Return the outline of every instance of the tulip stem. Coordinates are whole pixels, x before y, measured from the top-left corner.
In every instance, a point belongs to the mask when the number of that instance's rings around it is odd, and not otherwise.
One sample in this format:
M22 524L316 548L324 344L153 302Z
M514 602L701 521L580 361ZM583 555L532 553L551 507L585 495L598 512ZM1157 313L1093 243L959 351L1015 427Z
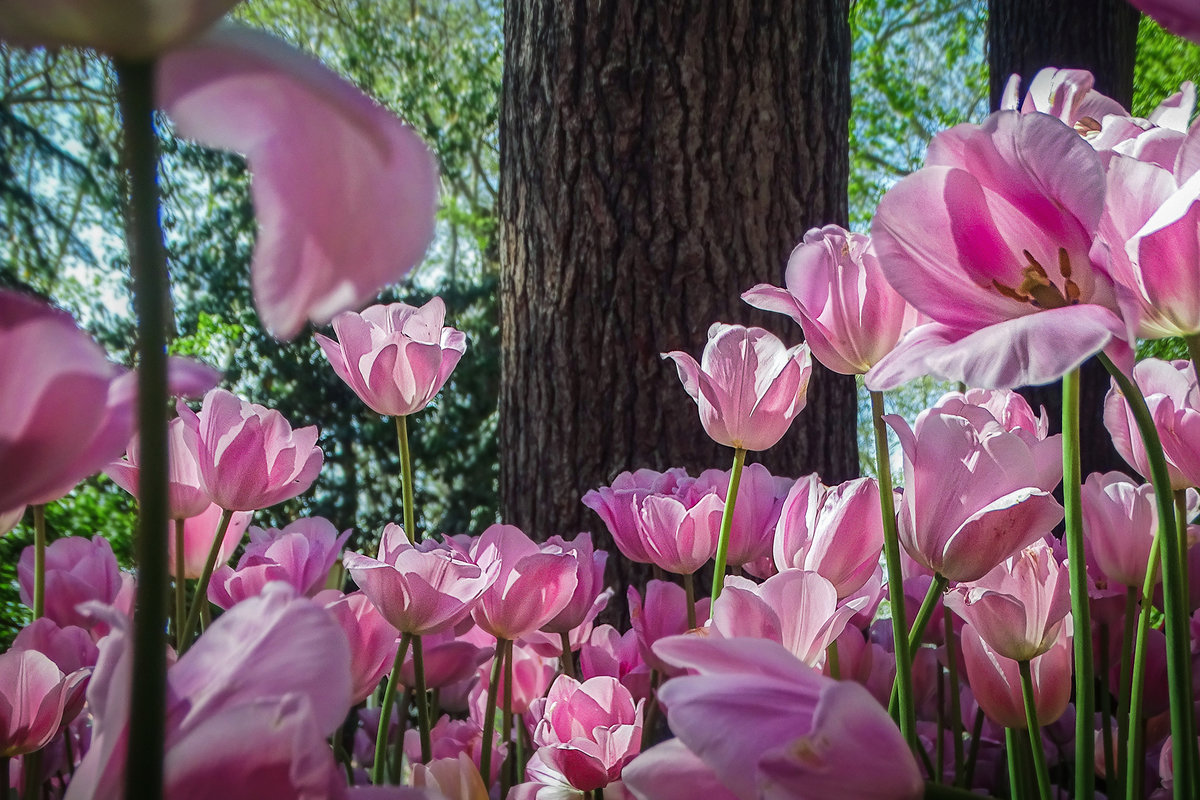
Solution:
M1189 547L1187 530L1188 526L1187 499L1186 490L1180 489L1173 493L1181 569L1180 574L1180 593L1184 599L1184 607L1189 613L1192 607L1190 592L1190 578L1188 564L1189 560L1188 553ZM1187 737L1183 740L1192 744L1189 754L1193 765L1192 776L1193 785L1190 797L1200 797L1200 756L1196 751L1196 730L1194 714L1188 714L1185 719L1189 727Z
M925 800L979 800L980 795L957 788L932 782L926 782L924 796Z
M513 654L513 648L514 644L512 640L505 640L504 668L505 680L503 703L502 723L506 755L500 778L501 786L500 797L505 798L508 794L511 763L515 763L512 744L512 733L513 677L514 673Z
M1040 800L1051 800L1051 789L1039 724L1034 693L1030 661L1026 659L1018 662L1021 679L1022 690L1034 769L1037 779ZM1094 771L1094 763L1089 765ZM1078 796L1090 797L1090 794Z
M907 642L909 650L910 663L922 641L926 629L931 619L939 597L944 593L948 584L948 579L939 573L936 573L932 582L920 607L909 632Z
M713 581L711 595L711 602L714 607L723 588L728 550L734 510L740 483L741 474L747 451L741 448L735 448L734 456L719 534L718 546L715 558Z
M1171 732L1174 744L1188 743L1174 750L1174 798L1184 800L1191 795L1196 764L1195 737L1191 735L1193 714L1190 659L1190 630L1187 595L1183 592L1183 567L1178 546L1172 487L1160 439L1142 392L1136 384L1102 353L1097 356L1118 385L1136 422L1149 464L1158 514L1158 536L1161 540L1160 553L1162 570ZM1141 759L1141 752L1131 749L1129 756L1131 764ZM1146 605L1152 595L1147 591L1143 596ZM1131 729L1137 726L1137 718L1131 717ZM1080 622L1076 619L1075 630L1080 630ZM1142 657L1141 647L1136 657Z
M415 544L416 539L415 528L414 488L413 486L414 478L407 427L407 415L398 415L396 419L402 474L402 510L405 532L411 544Z
M183 642L182 631L187 615L185 565L185 519L175 519L174 524L175 550L174 569L174 592L175 608L174 629L177 651Z
M898 698L898 722L903 735L912 750L917 748L915 713L912 677L912 656L907 637L908 627L903 588L903 577L895 511L887 430L883 417L885 410L883 392L870 391L873 418L877 481L879 486L884 537L884 550L897 670L894 689Z
M1102 702L1100 703L1104 774L1110 786L1117 786L1114 743L1112 727L1112 688L1110 684L1111 648L1110 625L1106 622L1099 625L1099 645L1100 663L1097 671L1101 686L1100 695Z
M965 767L960 780L956 780L956 785L968 789L972 786L981 741L983 727L985 720L985 715L982 709L978 709L973 724L971 735L971 745L966 758Z
M1144 729L1141 723L1148 632L1151 626L1150 620L1154 585L1156 585L1162 538L1160 528L1152 543L1142 593L1142 606L1137 622L1136 640L1133 646L1133 661L1127 711L1128 747L1126 752L1127 762L1124 766L1124 782L1127 800L1138 800L1142 794L1142 766L1144 759L1143 746Z
M33 614L35 619L39 619L45 615L45 569L46 537L45 506L37 503L33 508L33 515L35 538L34 563L34 583Z
M1200 376L1200 334L1193 333L1182 337L1186 345L1192 365L1192 367L1196 375Z
M202 607L208 603L207 595L209 583L234 511L223 509L214 539L211 546L197 586L191 607L177 643L181 656L190 647Z
M953 626L952 612L943 606L944 639L946 643L946 655L950 689L950 707L954 754L954 783L958 784L964 760L963 730L960 691Z
M841 680L840 660L838 651L837 640L835 639L829 643L826 649L826 655L829 677L835 680Z
M491 787L491 772L492 746L494 735L498 686L505 658L506 640L497 638L488 688L486 698L484 711L480 761L480 772L485 786Z
M167 378L166 339L169 280L159 214L158 173L158 144L154 121L154 63L115 61L123 134L123 159L128 178L127 239L132 276L134 309L138 322L137 416L140 447L140 466L138 484L139 524L135 547L138 572L133 630L132 693L126 767L125 797L129 800L156 800L163 796L166 684L166 642L167 550L164 532L168 530Z
M685 590L686 600L687 626L689 631L697 629L697 621L695 595L694 574L687 574L683 576L683 585Z
M639 752L648 750L652 743L654 730L657 724L657 714L658 710L657 691L661 681L661 677L658 669L652 669L650 676L650 693L646 702L640 748Z
M1082 520L1080 443L1079 436L1080 370L1076 368L1062 377L1062 396L1063 497L1065 516L1065 538L1067 547L1074 636L1076 723L1075 791L1078 797L1090 798L1093 794L1095 768L1094 747L1094 723L1095 685L1086 563Z
M384 785L387 759L387 741L391 714L395 699L400 673L412 639L410 634L404 633L402 638L382 700L380 718L377 732L374 758L371 777L372 785ZM394 777L398 780L398 775Z
M24 791L23 796L24 800L41 800L43 784L42 775L42 749L26 754L23 759L24 785Z
M1138 618L1138 589L1131 586L1126 591L1124 611L1122 640L1119 665L1117 695L1117 726L1116 755L1113 772L1106 777L1116 789L1108 792L1110 797L1119 798L1124 796L1123 782L1126 776L1128 738L1129 734L1131 683L1131 662L1135 628ZM1154 553L1149 568L1157 568L1158 553Z
M560 659L560 664L563 674L573 679L576 679L576 673L573 654L571 647L569 631L560 631L560 644L562 652Z
M428 763L432 756L430 728L430 717L424 667L422 637L413 635L412 640L412 645L414 676L414 697L417 708L422 763Z

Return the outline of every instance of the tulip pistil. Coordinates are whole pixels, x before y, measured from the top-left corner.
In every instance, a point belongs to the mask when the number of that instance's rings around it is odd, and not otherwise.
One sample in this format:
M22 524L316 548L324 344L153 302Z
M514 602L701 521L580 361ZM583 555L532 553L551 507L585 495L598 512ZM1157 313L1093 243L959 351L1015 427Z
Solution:
M1028 303L1039 309L1050 309L1066 307L1077 304L1080 299L1080 288L1072 279L1072 269L1067 251L1063 248L1058 249L1059 271L1064 281L1062 290L1050 279L1045 269L1032 255L1028 250L1021 251L1029 264L1022 270L1023 280L1016 290L993 279L993 287L1004 296L1022 303Z

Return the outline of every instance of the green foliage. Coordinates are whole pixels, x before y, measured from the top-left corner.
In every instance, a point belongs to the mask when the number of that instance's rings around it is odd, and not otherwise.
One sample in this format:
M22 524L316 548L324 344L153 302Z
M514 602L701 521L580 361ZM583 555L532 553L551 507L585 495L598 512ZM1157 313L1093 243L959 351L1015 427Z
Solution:
M1169 33L1156 24L1149 16L1143 16L1139 26L1135 67L1134 94L1132 112L1135 116L1147 117L1162 100L1179 91L1181 82L1185 80L1200 84L1200 47Z

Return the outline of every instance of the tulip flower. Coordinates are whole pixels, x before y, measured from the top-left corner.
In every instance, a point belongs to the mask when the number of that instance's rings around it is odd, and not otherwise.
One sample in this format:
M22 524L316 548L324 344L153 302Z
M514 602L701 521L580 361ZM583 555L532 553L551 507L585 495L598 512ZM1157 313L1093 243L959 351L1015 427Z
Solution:
M397 653L399 643L396 629L387 622L364 594L357 592L343 596L338 590L325 590L312 598L314 603L324 608L340 625L350 646L349 651L351 656L350 671L352 679L351 702L354 706L364 701L374 692L390 669Z
M301 595L312 597L323 589L331 569L339 559L340 552L351 531L347 530L339 535L335 526L323 517L298 519L281 530L252 527L249 532L250 541L235 569L224 563L213 575L208 588L209 601L227 610L237 603L261 593L266 585L274 581L285 581Z
M183 419L179 417L169 420L167 429L168 449L168 518L174 520L187 519L202 514L213 503L203 489L198 458L198 434L196 430L186 425ZM125 491L136 497L138 493L140 449L136 435L128 445L125 458L111 463L103 471Z
M1023 114L1042 113L1056 118L1086 137L1098 133L1106 117L1111 115L1128 116L1128 111L1112 98L1094 90L1094 76L1088 70L1047 67L1038 71L1018 109ZM1015 74L1008 79L1000 106L1001 110L1017 110L1021 75Z
M773 539L784 501L794 482L787 478L772 476L763 464L751 464L745 467L739 482L729 539L728 563L733 566L745 566L760 559L770 557ZM689 494L713 492L725 503L731 476L728 470L711 469L703 471L688 490Z
M84 686L90 670L80 669L65 675L49 657L35 650L13 650L0 655L0 700L6 712L0 716L0 757L6 758L32 752L45 746L82 708Z
M650 669L645 663L639 650L637 634L632 628L622 634L610 625L599 625L592 632L588 640L580 649L580 674L584 680L603 675L616 678L628 689L635 700L647 699L650 693Z
M714 441L738 450L757 451L768 449L780 439L805 405L807 388L812 369L809 348L803 344L787 349L778 338L763 329L715 323L709 328L708 341L699 364L687 353L676 351L662 355L674 361L685 390L697 404L703 428Z
M1189 0L1131 0L1131 4L1156 20L1161 26L1178 35L1200 43L1200 10Z
M721 518L725 503L715 492L701 495L692 494L692 503L674 497L651 494L634 501L635 520L642 545L651 563L670 573L684 575L692 575L713 557L717 549Z
M486 632L498 638L511 641L540 628L559 614L571 601L579 578L575 554L555 551L538 545L514 525L491 525L471 546L471 555L483 571L496 575L494 582L490 582L471 614L477 625Z
M977 580L960 584L945 597L945 604L972 626L994 651L1014 661L1027 661L1047 651L1059 637L1064 621L1071 608L1066 568L1059 564L1047 544L1041 542L1025 548Z
M868 236L858 233L850 233L836 224L809 230L790 256L785 275L785 289L761 283L741 295L753 307L786 314L800 325L814 357L832 371L843 374L863 374L892 349L900 337L917 323L917 312L886 282Z
M211 503L202 513L184 520L184 579L198 579L201 575L220 523L222 508ZM226 563L235 551L248 527L253 515L250 511L239 511L232 514L216 560L220 564ZM168 534L168 558L167 562L169 574L175 577L175 533L173 523Z
M466 349L466 336L453 328L443 326L445 307L442 299L435 297L418 309L403 303L371 306L360 313L345 312L334 318L333 325L337 342L318 333L315 338L337 374L367 406L377 413L388 416L406 416L424 409L443 386Z
M924 795L924 786L916 760L887 712L857 683L832 681L806 666L777 643L758 639L725 639L685 636L659 641L655 647L657 654L677 667L695 673L669 679L658 692L672 730L690 751L705 761L724 785L742 800L815 800L831 797L851 797L863 800L914 800ZM869 769L864 769L864 754L870 754Z
M987 419L970 408L980 407L1006 430L1012 432L1022 430L1038 441L1048 438L1049 420L1044 406L1037 415L1023 396L1011 390L993 390L972 388L964 392L948 392L939 399L935 405L947 412L985 421ZM1048 464L1046 469L1057 470L1057 465Z
M33 621L19 632L13 642L12 651L35 650L50 658L65 675L81 669L94 667L99 656L96 642L90 633L84 629L76 626L60 626L49 618L43 617Z
M1196 439L1200 430L1200 393L1192 363L1182 360L1167 362L1157 359L1145 359L1134 366L1133 377L1144 396L1162 444L1172 489L1177 490L1200 485L1200 442ZM1148 478L1150 469L1144 446L1128 402L1114 382L1105 400L1104 421L1117 452L1141 475Z
M1105 188L1104 169L1095 151L1070 127L1047 115L1000 111L981 125L963 124L937 135L930 144L925 167L900 181L882 198L872 226L872 238L887 281L932 322L915 328L866 375L866 385L873 390L889 389L919 375L929 374L987 388L1006 388L1054 381L1106 347L1121 364L1133 360L1110 280L1089 255L1102 216Z
M1100 573L1099 579L1140 591L1144 580L1152 544L1157 528L1157 510L1152 486L1148 484L1137 485L1121 472L1091 473L1082 488L1083 531L1088 542L1088 553Z
M432 634L451 628L471 613L477 601L501 573L499 565L491 564L484 567L445 544L429 538L413 546L402 529L394 524L388 524L381 535L378 558L374 559L353 552L344 554L343 563L351 576L384 617L399 631L414 635Z
M476 676L480 666L491 660L495 649L491 641L482 646L464 638L457 638L453 628L441 632L422 636L425 684L428 689L439 689L463 682ZM417 685L411 649L398 674L400 682L406 686L413 687ZM524 648L515 648L513 652L522 652ZM542 683L542 690L549 681ZM522 669L518 663L517 672Z
M427 764L413 763L412 767L413 771L412 784L414 788L424 788L435 793L431 796L444 797L448 800L488 800L488 792L477 767L466 753L461 752L455 757L448 757L434 760Z
M879 489L874 479L861 478L833 487L826 487L815 473L797 481L787 496L775 530L774 545L774 562L779 570L794 568L813 570L832 583L839 598L848 596L863 586L876 570L883 547L883 533Z
M613 481L611 486L588 491L582 498L582 503L597 513L604 522L618 549L627 559L641 563L651 563L652 559L646 551L639 534L634 501L651 494L674 495L685 493L694 481L683 468L674 468L662 473L646 469L621 473Z
M77 608L82 603L94 601L107 605L120 605L126 612L132 609L132 576L122 573L108 541L99 535L91 539L83 537L68 537L56 540L46 548L45 563L46 599L45 616L60 626L91 627L92 620ZM34 590L34 550L33 546L23 549L17 568L21 601L31 606Z
M1041 440L1026 431L1007 431L983 408L969 405L958 414L936 407L920 413L914 429L895 415L885 418L900 440L904 455L905 488L899 511L899 537L906 551L919 564L951 581L969 581L979 579L1011 554L1039 539L1063 518L1063 510L1050 494L1061 478L1061 453L1058 435Z
M574 553L577 561L577 579L576 588L569 603L558 615L542 626L543 630L553 633L567 634L595 617L603 608L611 594L611 590L605 591L604 576L608 552L593 549L591 533L584 532L568 543L559 536L551 536L546 543L550 548L558 547L562 552Z
M1009 728L1024 729L1028 727L1022 693L1018 662L1001 655L988 645L972 625L965 625L961 633L963 661L967 680L980 707L988 717L997 724ZM1065 632L1042 654L1033 658L1030 665L1037 718L1042 725L1050 724L1062 716L1069 702L1072 686L1072 637Z
M214 389L205 396L201 410L198 415L181 402L178 406L179 417L198 435L198 456L204 489L217 505L229 511L246 511L264 508L294 497L308 490L321 468L324 456L316 444L318 433L315 425L293 430L280 413L239 399L225 390Z
M730 791L706 762L690 750L677 738L673 738L644 752L632 761L623 773L625 786L637 800L692 800L699 797L708 800L739 800L739 796Z

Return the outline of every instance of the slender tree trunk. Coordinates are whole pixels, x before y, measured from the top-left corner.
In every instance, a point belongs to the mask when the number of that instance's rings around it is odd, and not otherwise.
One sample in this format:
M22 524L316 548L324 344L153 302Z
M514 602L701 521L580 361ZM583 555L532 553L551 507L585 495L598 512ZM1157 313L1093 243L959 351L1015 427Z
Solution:
M1134 66L1139 12L1123 0L989 0L989 27L988 32L991 105L997 109L1006 82L1013 73L1022 75L1022 93L1039 70L1047 66L1088 69L1095 77L1095 88L1128 108L1132 103ZM1110 385L1107 373L1093 358L1082 370L1080 430L1082 473L1130 469L1116 452L1103 424L1103 402ZM1061 383L1021 391L1032 404L1046 406L1056 431L1061 417Z
M710 324L719 321L766 326L791 343L801 339L798 325L742 304L739 293L762 281L780 285L788 254L809 227L846 220L850 44L847 0L510 0L506 4L506 55L501 124L501 299L503 371L500 410L502 516L537 537L604 527L580 502L581 495L627 469L728 468L733 452L710 442L671 365L659 353L680 349L699 356ZM816 470L831 482L857 474L855 386L851 379L819 369L812 381L808 406L783 442L760 457L777 474L796 475Z

